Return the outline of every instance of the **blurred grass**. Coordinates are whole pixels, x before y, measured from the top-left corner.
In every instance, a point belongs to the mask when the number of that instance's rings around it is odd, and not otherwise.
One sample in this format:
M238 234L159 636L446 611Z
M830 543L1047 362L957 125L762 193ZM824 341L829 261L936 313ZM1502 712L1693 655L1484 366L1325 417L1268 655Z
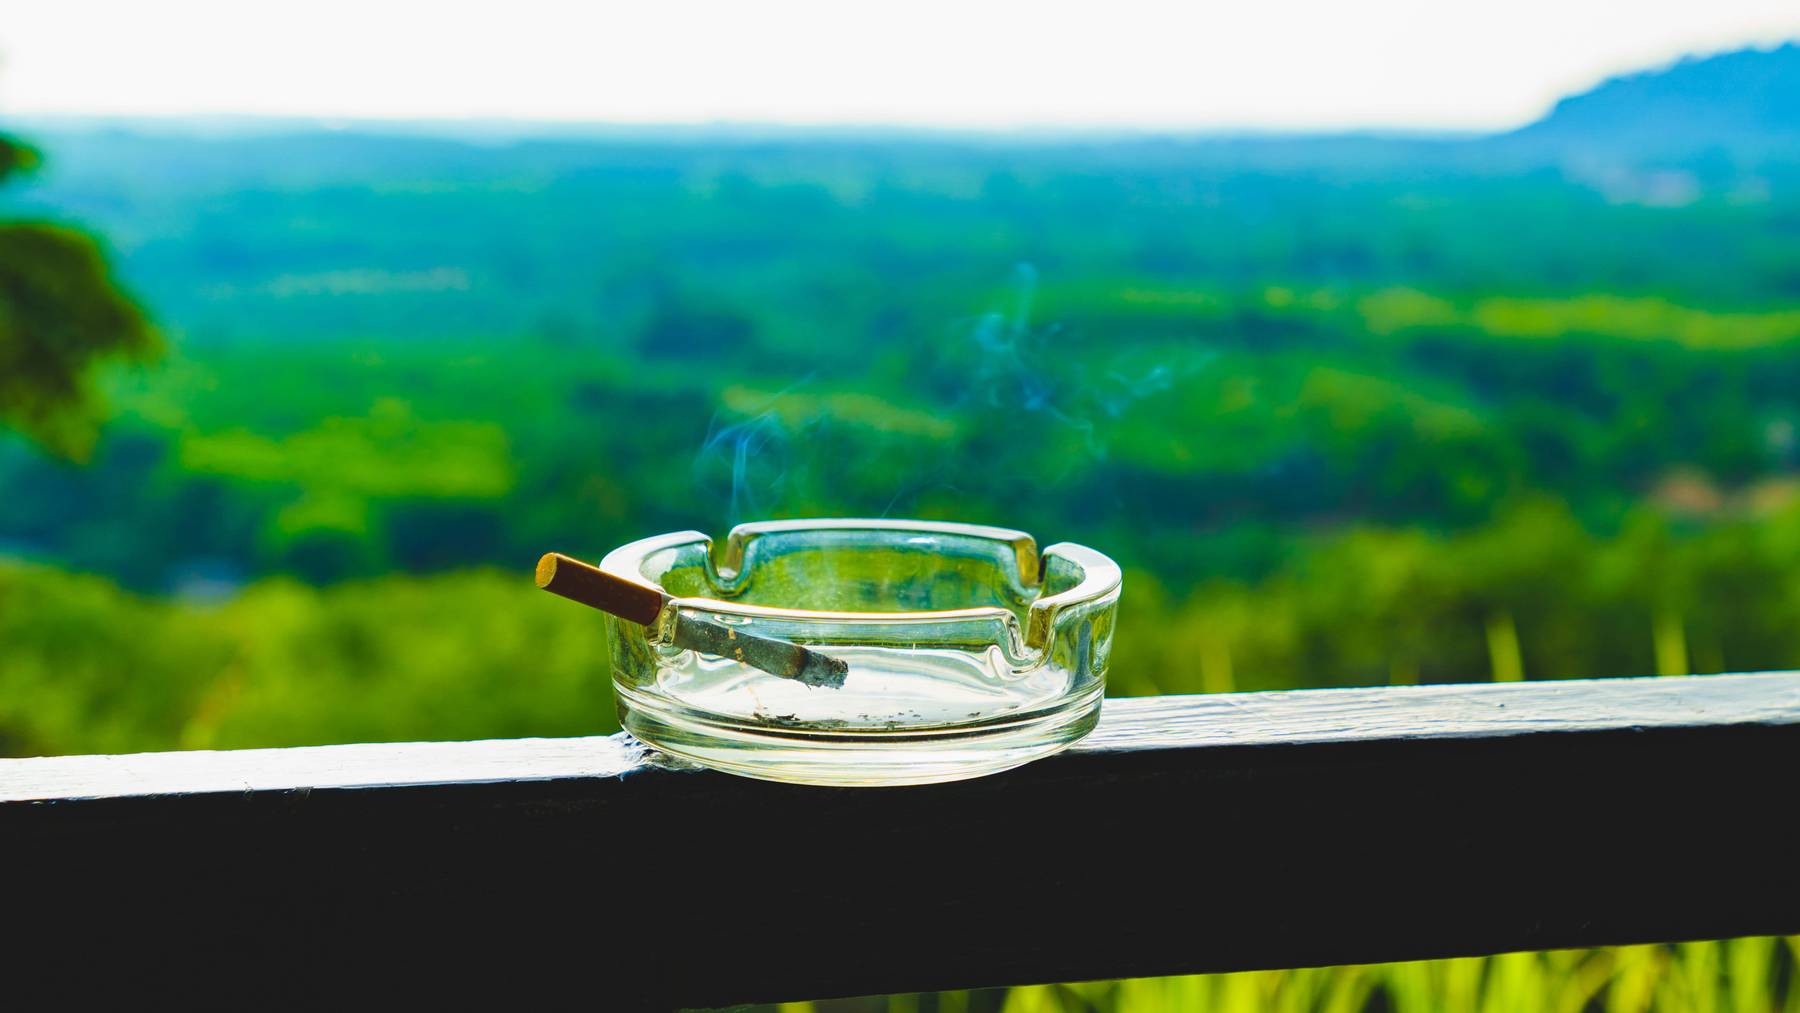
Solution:
M1794 981L1800 960L1800 936L1505 954L1491 957L1079 983L780 1004L742 1009L765 1013L1161 1013L1165 1011L1205 1011L1209 1013L1514 1013L1521 1010L1537 1013L1800 1013L1800 990Z

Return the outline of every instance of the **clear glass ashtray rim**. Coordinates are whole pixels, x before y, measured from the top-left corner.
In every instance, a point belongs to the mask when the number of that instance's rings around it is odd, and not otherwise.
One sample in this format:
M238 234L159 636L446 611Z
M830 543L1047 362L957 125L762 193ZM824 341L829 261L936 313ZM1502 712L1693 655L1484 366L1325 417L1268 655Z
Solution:
M1039 551L1034 537L1025 532L992 526L943 521L854 518L812 519L751 522L732 527L719 554L712 536L693 529L643 538L615 548L600 561L601 570L653 590L668 599L664 610L700 610L728 618L773 620L824 625L872 624L895 626L1001 621L1014 632L1008 639L1028 651L1041 650L1049 645L1058 617L1071 608L1108 604L1118 596L1124 578L1120 566L1104 553L1073 542L1058 542ZM748 544L760 537L809 531L844 533L864 532L889 538L905 534L957 536L991 541L1008 546L1017 560L1020 582L1025 587L1041 586L1053 559L1062 558L1080 569L1081 577L1074 587L1030 601L1024 630L1019 630L1019 616L1005 607L990 605L931 611L830 611L752 604L705 596L671 596L658 581L645 576L645 566L654 554L703 544L710 576L724 583L738 580Z

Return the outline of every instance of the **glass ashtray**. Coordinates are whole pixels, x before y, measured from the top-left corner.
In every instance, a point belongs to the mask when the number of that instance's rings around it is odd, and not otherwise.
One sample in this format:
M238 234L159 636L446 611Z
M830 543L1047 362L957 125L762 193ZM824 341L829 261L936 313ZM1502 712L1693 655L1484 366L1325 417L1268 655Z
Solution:
M709 767L755 778L822 785L899 785L949 781L1001 771L1056 752L1085 735L1097 723L1121 582L1118 565L1095 550L1063 542L1039 552L1033 537L1018 531L955 523L883 520L810 520L754 523L735 527L717 554L709 536L692 530L639 540L608 553L598 569L663 597L645 624L608 615L617 704L623 728L661 750Z

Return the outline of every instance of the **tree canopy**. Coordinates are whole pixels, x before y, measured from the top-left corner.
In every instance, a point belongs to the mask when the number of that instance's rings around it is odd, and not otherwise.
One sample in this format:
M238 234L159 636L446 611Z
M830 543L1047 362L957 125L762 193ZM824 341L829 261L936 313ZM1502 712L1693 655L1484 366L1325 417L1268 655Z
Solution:
M16 428L56 453L81 460L93 447L101 417L95 370L106 360L145 361L160 351L160 341L138 305L120 288L94 238L65 226L38 222L0 222L0 424ZM35 148L0 135L0 183L36 167L40 159Z

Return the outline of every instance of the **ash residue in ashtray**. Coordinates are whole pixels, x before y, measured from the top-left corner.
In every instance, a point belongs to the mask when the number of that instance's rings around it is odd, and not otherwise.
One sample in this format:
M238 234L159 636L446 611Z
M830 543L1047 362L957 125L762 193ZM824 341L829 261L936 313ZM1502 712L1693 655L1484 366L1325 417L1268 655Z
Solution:
M905 711L890 717L882 717L869 713L857 714L855 720L835 718L804 719L793 713L775 714L759 709L750 716L757 723L768 727L819 730L846 730L874 728L892 730L932 727L940 723L926 721L920 711ZM970 717L979 717L981 712L970 712Z

